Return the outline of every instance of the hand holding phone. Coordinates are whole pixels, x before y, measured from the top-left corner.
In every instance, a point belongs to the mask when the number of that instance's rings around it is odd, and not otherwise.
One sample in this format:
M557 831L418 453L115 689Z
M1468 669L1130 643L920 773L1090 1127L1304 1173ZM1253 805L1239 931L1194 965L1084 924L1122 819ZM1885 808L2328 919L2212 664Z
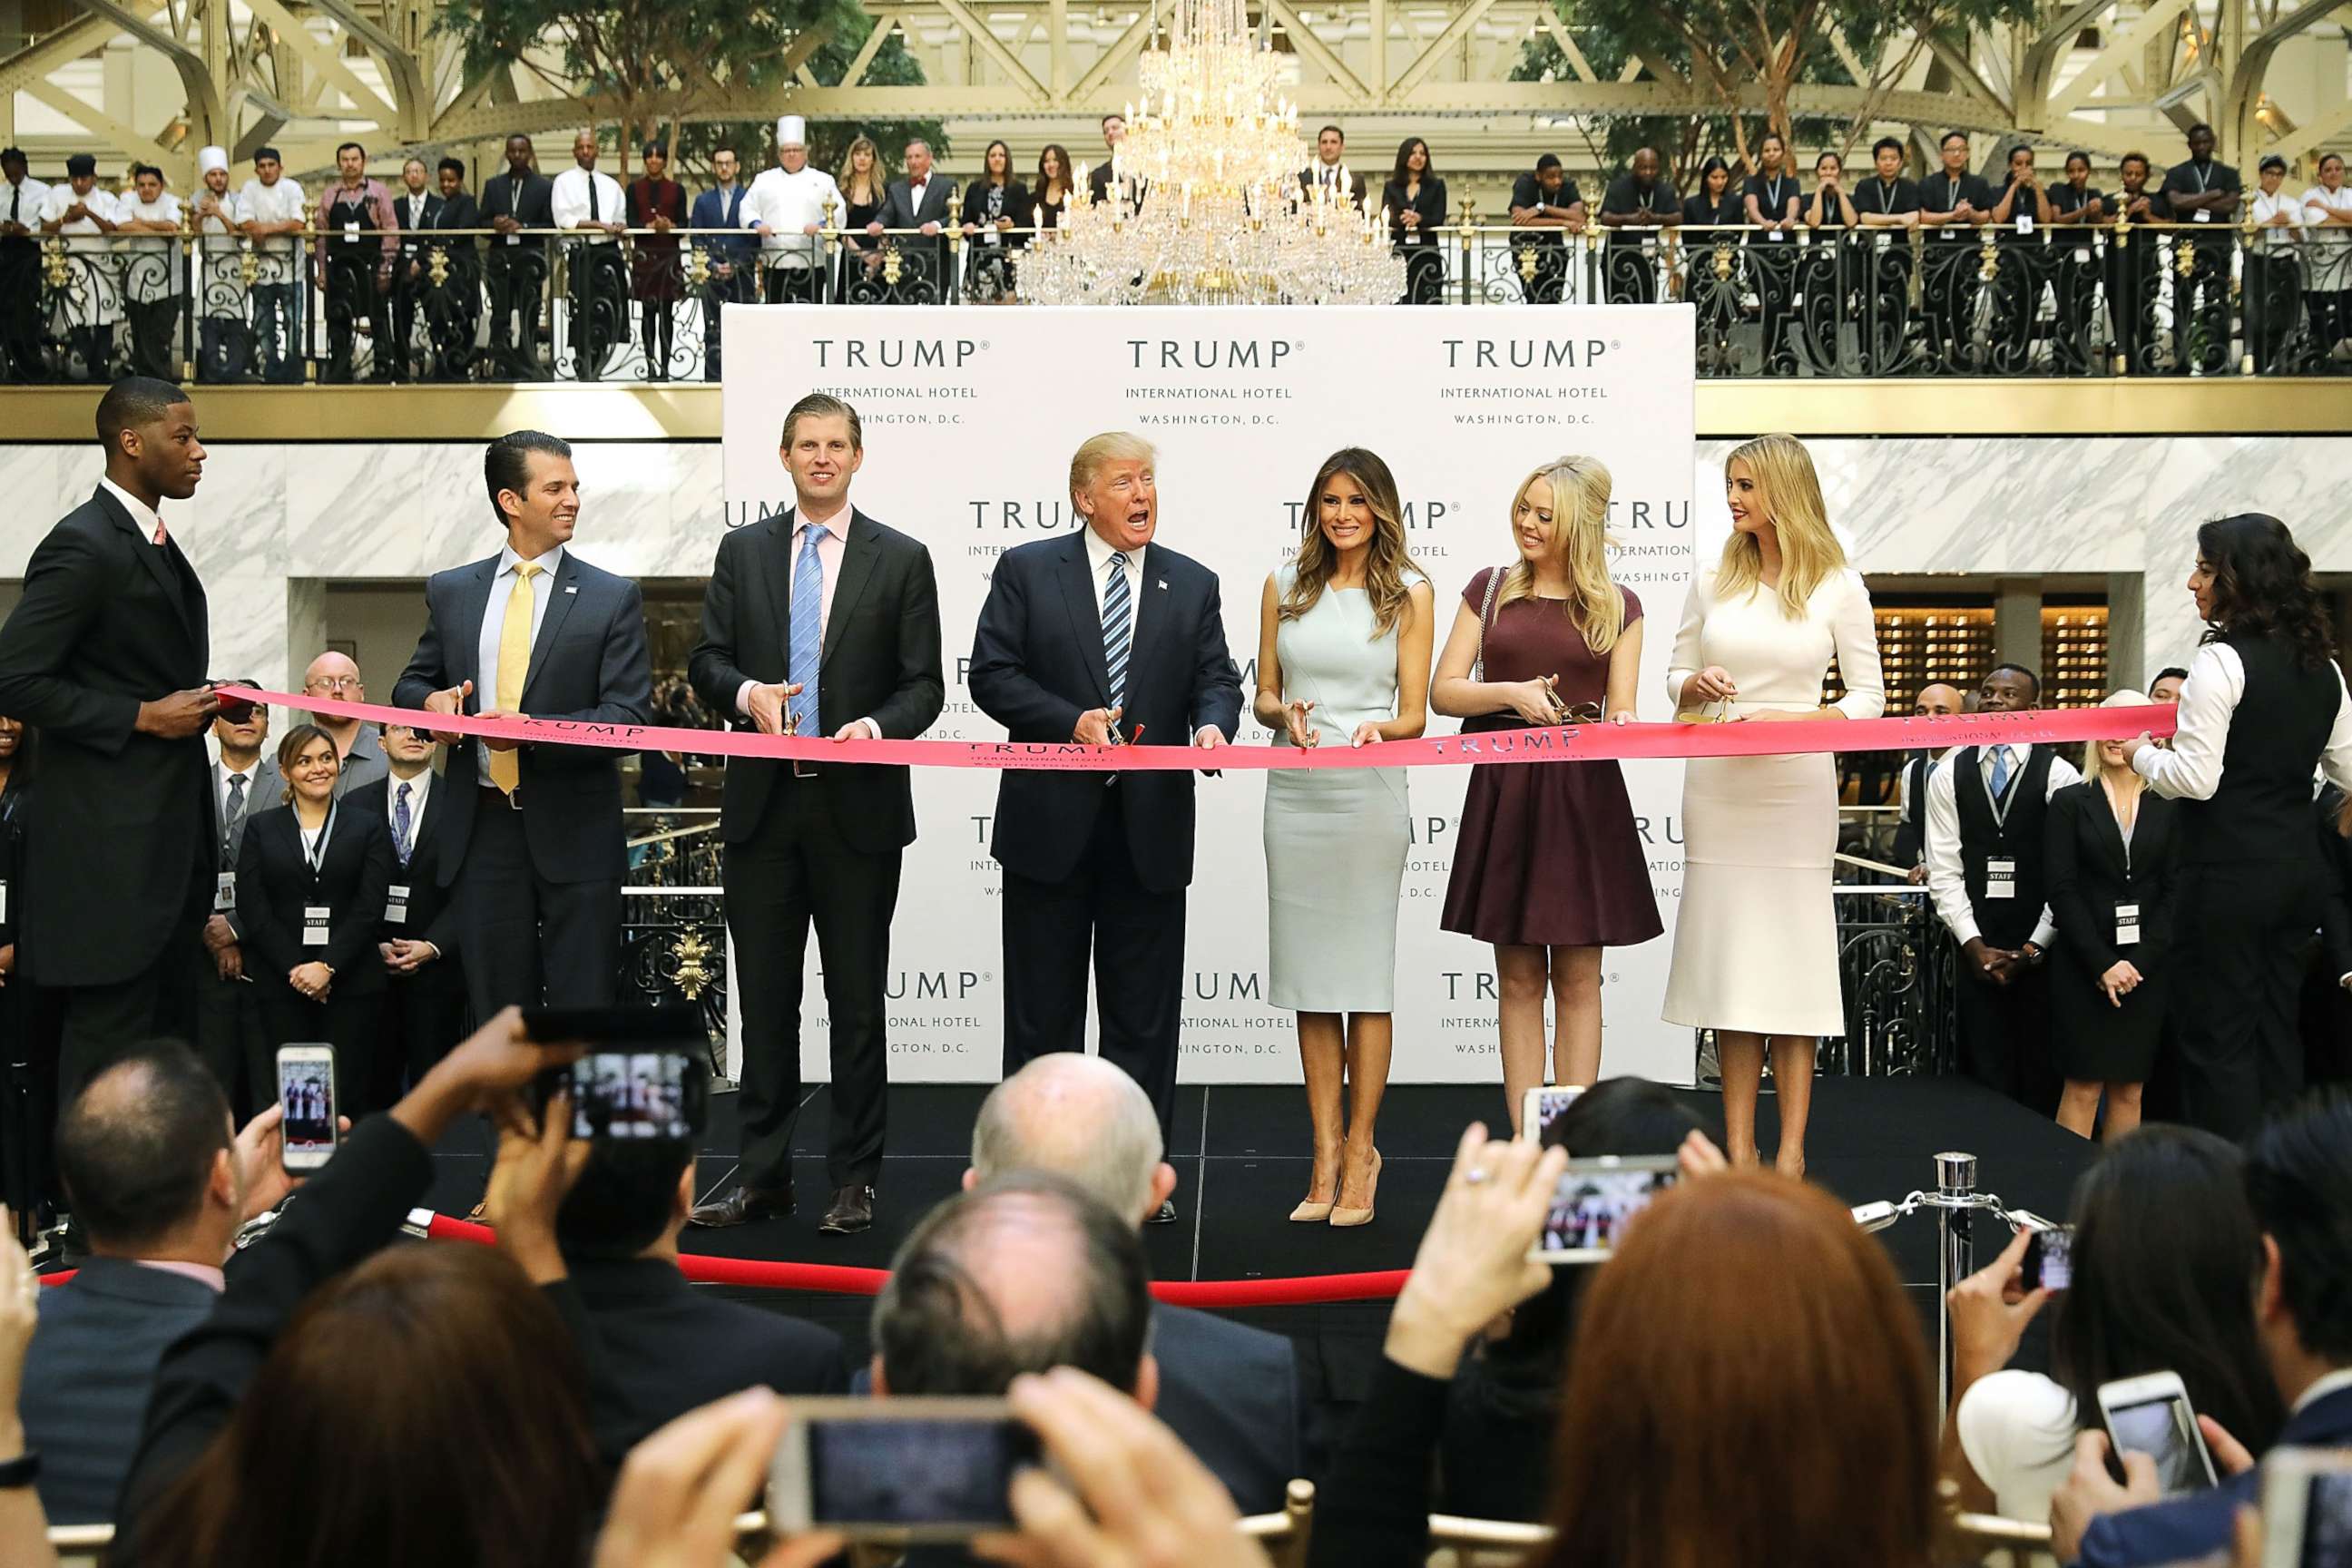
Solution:
M2162 1496L2168 1497L2217 1485L2216 1470L2185 1388L2177 1373L2162 1372L2104 1384L2096 1391L2100 1410L2116 1454L2137 1452L2149 1456Z
M1659 1194L1673 1186L1680 1177L1677 1157L1666 1156L1605 1156L1570 1160L1559 1176L1546 1224L1528 1257L1532 1261L1551 1265L1596 1263L1609 1258L1626 1229Z
M1039 1462L1038 1437L1002 1399L978 1398L793 1399L770 1470L766 1505L772 1524L784 1534L824 1529L854 1540L908 1543L963 1542L982 1533L1013 1527L1010 1498L1016 1475Z
M278 1054L278 1097L282 1110L280 1129L280 1166L290 1174L308 1174L325 1165L339 1142L339 1121L334 1096L335 1056L332 1046L322 1042L282 1045Z
M1552 1122L1585 1091L1581 1085L1540 1085L1529 1088L1523 1096L1519 1126L1521 1138L1540 1143Z
M2352 1450L2284 1447L2272 1450L2263 1463L2261 1507L2263 1546L2261 1568L2352 1568Z

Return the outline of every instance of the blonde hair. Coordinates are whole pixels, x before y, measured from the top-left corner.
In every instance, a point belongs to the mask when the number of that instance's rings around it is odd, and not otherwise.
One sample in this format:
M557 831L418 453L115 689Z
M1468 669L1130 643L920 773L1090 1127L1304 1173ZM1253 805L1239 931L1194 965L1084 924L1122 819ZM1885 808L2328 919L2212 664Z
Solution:
M842 165L845 176L840 188L845 201L854 195L862 195L866 200L877 200L884 195L887 183L887 171L877 144L869 137L860 134L850 142L845 152ZM866 174L866 184L862 192L855 192L854 184L857 178L855 162L856 153L863 148L872 158Z
M2130 775L2137 785L2139 776L2127 762L2112 768L2106 763L2101 742L2095 740L2085 743L2084 771L2091 783L2103 785L2106 773L2116 773ZM2098 705L2103 708L2140 707L2149 705L2152 700L2145 694L2133 689L2118 689L2108 695Z
M1846 568L1847 555L1829 525L1815 468L1806 447L1791 435L1775 433L1759 437L1736 447L1726 459L1726 473L1733 463L1745 464L1769 505L1782 562L1777 595L1785 618L1802 619L1811 596L1825 582ZM1754 535L1736 531L1727 542L1717 570L1715 591L1719 598L1734 599L1761 584L1762 552Z
M1611 579L1607 556L1607 515L1613 482L1610 470L1599 459L1580 454L1557 458L1531 471L1514 492L1509 516L1515 531L1517 509L1535 482L1542 480L1551 488L1555 542L1563 541L1570 586L1565 611L1593 654L1608 654L1624 630L1624 599ZM1495 601L1496 613L1517 599L1536 597L1534 567L1521 555L1507 569Z
M1073 500L1090 488L1105 466L1115 461L1153 462L1157 450L1150 442L1129 432L1115 431L1094 435L1080 445L1071 459L1068 474L1068 489Z
M1365 588L1374 616L1373 640L1385 637L1397 626L1410 602L1409 578L1417 573L1409 552L1397 486L1387 464L1370 450L1350 447L1334 453L1320 465L1310 485L1303 512L1303 532L1291 584L1277 608L1277 620L1296 620L1311 610L1326 588L1338 557L1320 526L1318 502L1327 484L1343 475L1361 487L1376 523L1367 559Z

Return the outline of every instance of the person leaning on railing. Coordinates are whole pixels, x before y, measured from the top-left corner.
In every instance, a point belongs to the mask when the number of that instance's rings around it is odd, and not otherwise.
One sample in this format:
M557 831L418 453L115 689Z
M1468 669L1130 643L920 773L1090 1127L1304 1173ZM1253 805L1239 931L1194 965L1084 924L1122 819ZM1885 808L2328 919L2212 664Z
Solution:
M1916 184L1903 175L1905 145L1898 138L1885 135L1873 144L1874 176L1856 184L1852 192L1857 226L1867 235L1861 367L1864 374L1891 374L1901 359L1906 332L1909 282L1913 265L1911 240L1920 225L1921 192Z
M687 224L688 213L684 187L667 176L669 152L667 142L656 138L640 149L644 173L625 188L626 221L632 229L652 231L635 237L631 258L632 291L638 304L646 379L656 381L670 380L676 308L685 292L680 244L671 231Z
M34 237L49 185L29 176L28 161L22 150L12 146L0 151L0 355L5 355L0 372L14 381L47 380L41 345L41 261L39 243Z
M1612 303L1654 303L1658 298L1658 273L1654 248L1658 232L1683 222L1682 203L1671 184L1663 178L1660 155L1654 148L1643 147L1635 152L1626 171L1611 183L1604 193L1599 214L1600 224L1611 230L1603 265L1606 297Z
M285 175L278 150L265 145L252 154L254 175L238 193L236 210L241 233L252 242L256 270L250 290L252 328L265 380L273 383L297 383L302 379L302 326L305 289L299 237L307 225L305 195L299 183Z
M1447 219L1446 182L1435 175L1427 144L1421 137L1408 137L1400 146L1394 166L1381 195L1382 205L1391 216L1391 241L1407 259L1407 289L1402 302L1418 304L1441 302L1444 270L1439 231Z
M84 381L103 385L112 380L112 330L121 314L121 295L111 261L111 238L122 218L118 198L97 184L95 157L78 153L68 158L68 183L49 188L42 204L40 229L45 236L62 236L79 289L68 289L58 299L54 310L66 330L70 351L81 359Z
M2346 343L2352 339L2352 188L2345 183L2345 160L2340 153L2323 154L2318 165L2318 183L2303 193L2304 221L2313 231L2307 255L2306 300L2316 354L2328 359L2343 358Z
M2125 234L2108 247L2105 260L2105 288L2115 353L2128 374L2155 371L2160 350L2154 321L2162 268L2168 257L2169 237L2158 238L2161 231L2131 233L2137 226L2170 223L2170 212L2159 191L2147 186L2153 166L2145 153L2127 152L2119 163L2119 189L2112 201L2113 217L2126 226Z
M1516 274L1528 303L1558 303L1564 297L1569 263L1565 237L1567 231L1583 228L1586 219L1585 205L1557 154L1547 153L1539 156L1532 172L1517 176L1509 201L1510 224L1516 229L1537 232L1513 235L1509 247ZM1531 262L1531 271L1520 271Z
M141 237L120 242L120 253L131 325L130 346L131 372L165 380L176 376L174 344L184 259L178 252L183 213L177 197L165 190L162 169L143 163L133 165L131 192L117 198L121 212L119 233Z
M2277 369L2298 318L2302 297L2302 233L2305 205L2301 195L2283 189L2288 165L2282 156L2272 153L2262 157L2258 168L2258 190L2252 202L2246 220L2258 231L2249 243L2243 279L2244 338L2257 374Z

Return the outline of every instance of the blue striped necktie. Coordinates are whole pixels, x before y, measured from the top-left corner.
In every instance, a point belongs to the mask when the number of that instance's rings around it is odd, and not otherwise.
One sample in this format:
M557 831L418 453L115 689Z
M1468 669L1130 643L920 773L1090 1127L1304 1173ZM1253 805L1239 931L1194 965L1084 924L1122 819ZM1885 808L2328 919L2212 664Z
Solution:
M1114 552L1109 561L1103 599L1102 621L1110 707L1117 709L1123 705L1124 686L1131 639L1132 615L1131 594L1126 569L1128 558L1124 552Z
M824 565L818 552L818 541L830 531L812 523L803 527L803 544L793 576L790 614L791 626L788 680L803 687L799 695L789 700L789 711L797 721L793 732L803 735L816 734L819 710L819 671L823 630Z

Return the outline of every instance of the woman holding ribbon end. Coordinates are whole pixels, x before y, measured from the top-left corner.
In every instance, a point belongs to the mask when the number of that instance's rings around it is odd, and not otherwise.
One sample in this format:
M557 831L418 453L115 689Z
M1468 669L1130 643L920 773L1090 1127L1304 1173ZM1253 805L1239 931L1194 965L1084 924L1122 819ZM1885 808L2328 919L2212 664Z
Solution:
M1693 759L1685 764L1683 817L1685 875L1664 1012L1666 1022L1715 1031L1721 1073L1727 1154L1738 1164L1757 1163L1756 1115L1767 1046L1772 1050L1780 1131L1776 1164L1786 1174L1801 1175L1816 1040L1845 1032L1831 881L1838 827L1835 757L1825 748L1795 754ZM1878 718L1885 707L1881 667L1868 592L1830 526L1812 460L1794 437L1774 433L1740 445L1726 460L1726 494L1734 530L1715 569L1695 575L1671 658L1666 687L1682 718L1759 722ZM1822 685L1833 659L1847 690L1836 704L1822 705Z
M1613 760L1477 764L1468 784L1441 926L1495 945L1498 1028L1507 1107L1516 1130L1526 1089L1548 1081L1544 1001L1554 1003L1554 1082L1588 1087L1599 1079L1601 1053L1601 949L1642 943L1663 933L1651 879L1620 766ZM1633 717L1643 623L1639 598L1610 579L1606 529L1612 475L1595 458L1569 455L1537 468L1515 490L1510 511L1515 559L1475 574L1465 589L1433 683L1433 708L1464 719L1464 734L1491 733L1601 721L1622 723Z

